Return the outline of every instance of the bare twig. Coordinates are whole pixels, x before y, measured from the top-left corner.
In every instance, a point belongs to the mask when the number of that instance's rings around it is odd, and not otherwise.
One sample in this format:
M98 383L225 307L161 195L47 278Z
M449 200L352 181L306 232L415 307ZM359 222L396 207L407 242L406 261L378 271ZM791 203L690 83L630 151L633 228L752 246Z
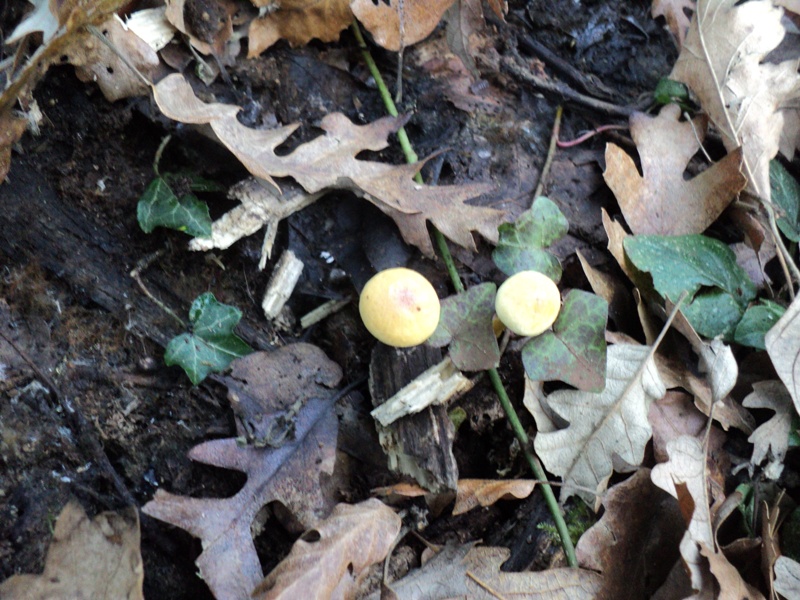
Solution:
M547 156L541 172L537 186L533 196L533 201L541 195L547 180L554 156L557 148L563 111L563 107L559 105L556 110L556 115L555 117Z

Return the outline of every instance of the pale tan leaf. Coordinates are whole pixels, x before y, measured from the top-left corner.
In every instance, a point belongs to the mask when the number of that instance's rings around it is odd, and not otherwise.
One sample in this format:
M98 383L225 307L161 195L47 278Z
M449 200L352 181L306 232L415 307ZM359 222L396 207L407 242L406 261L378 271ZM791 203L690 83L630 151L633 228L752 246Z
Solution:
M611 274L600 270L592 266L578 249L576 253L584 273L594 293L607 301L609 305L609 315L621 329L630 330L626 325L631 325L633 312L633 301L630 291L618 278Z
M349 0L291 0L279 2L277 10L252 21L248 32L249 42L248 56L253 57L258 55L281 39L285 39L293 46L305 45L313 39L318 39L324 42L338 41L340 33L352 23L353 15ZM275 4L267 0L258 0L253 3L259 6L274 6Z
M651 7L651 14L653 18L660 16L664 17L667 23L668 28L677 41L679 48L682 46L691 22L691 17L687 13L693 13L696 5L694 0L653 0Z
M452 514L457 515L467 512L479 506L484 507L490 506L502 499L522 499L528 497L533 491L536 485L536 481L524 480L493 480L471 479L462 479L458 481L457 488L456 502Z
M612 220L605 208L601 208L601 216L604 228L608 238L608 249L624 273L632 280L635 276L635 271L628 261L625 254L623 246L624 239L629 235L618 221Z
M675 390L669 390L663 398L656 401L652 404L648 415L648 419L653 429L653 451L656 462L664 462L668 461L667 445L670 441L684 435L695 437L701 439L706 435L707 416L698 410L694 404L692 396L683 392ZM726 435L716 427L712 426L709 431L709 451L713 453L721 449L726 440Z
M547 403L561 417L570 423L566 429L536 435L535 448L548 470L564 479L565 487L561 497L562 502L571 495L577 493L591 505L595 502L594 490L599 493L604 489L612 472L612 460L615 455L631 465L640 465L651 431L647 416L651 402L663 396L666 391L653 361L652 348L647 346L616 345L608 347L606 388L600 393L591 393L574 390L559 390L547 396ZM585 489L576 490L574 485Z
M252 597L261 600L293 599L302 598L307 600L351 597L370 565L382 561L391 549L402 524L400 517L379 500L369 499L356 505L338 504L329 517L320 523L295 542L289 554L253 591Z
M603 174L605 180L614 193L631 231L636 234L682 235L702 232L714 222L746 184L746 180L740 172L741 151L734 150L723 159L692 179L684 179L684 173L689 162L699 149L706 132L706 119L700 116L689 122L680 122L681 108L674 103L663 107L657 117L635 112L630 119L631 133L640 155L643 177L639 172L631 157L616 145L609 143L606 148L606 169Z
M767 352L771 359L776 371L788 390L794 404L794 410L800 414L800 298L796 298L784 314L765 336L765 341Z
M667 447L669 461L655 466L650 474L653 483L678 499L684 518L688 523L687 530L679 546L681 555L691 575L692 588L699 591L712 589L711 575L700 553L700 544L714 548L714 538L711 523L710 507L705 474L705 457L701 440L688 436L682 436L668 442Z
M601 576L587 569L559 568L536 572L513 573L500 571L500 567L508 558L510 553L506 548L492 547L475 547L471 544L458 545L447 545L421 568L413 571L401 580L391 583L389 588L398 600L465 598L472 600L496 600L500 598L534 600L594 600L602 580ZM378 600L380 594L372 594L368 600Z
M350 6L356 17L372 35L378 45L395 52L420 41L429 35L436 27L447 9L453 4L454 0L391 0L387 3L383 2L375 3L371 0L351 0Z
M367 199L395 220L405 241L418 247L430 257L434 254L426 223L430 221L447 237L461 246L474 250L475 244L471 231L477 231L492 242L497 240L497 227L505 215L500 211L466 204L465 200L489 191L492 187L484 183L454 186L423 186L412 180L420 165L392 165L355 158L363 150L380 150L388 146L387 137L403 124L401 119L385 118L364 126L355 125L340 113L328 114L318 126L326 133L298 147L289 155L279 156L273 151L290 136L297 126L293 125L265 131L246 128L236 118L239 107L217 103L209 104L201 102L181 75L175 74L163 79L153 88L157 103L166 116L180 122L210 125L222 143L227 146L253 175L272 182L274 177L293 177L309 194L328 189L347 189Z
M112 101L146 94L149 88L136 73L120 58L119 53L146 78L150 78L159 66L158 54L142 39L126 27L118 17L114 16L97 27L118 52L114 51L88 32L77 35L75 41L64 54L70 63L76 67L76 74L82 82L96 82L106 99Z
M140 550L140 537L138 513L134 507L120 512L104 512L90 520L79 504L73 501L65 506L56 522L53 538L46 556L44 571L41 575L15 575L0 584L0 597L4 600L44 600L61 599L134 600L143 599L143 583L144 573Z
M788 600L800 597L800 563L785 556L781 556L776 561L774 570L775 576L775 591L782 595Z
M651 483L649 469L642 468L627 480L609 489L603 499L604 513L601 519L583 534L577 544L576 553L580 566L600 572L603 576L603 583L596 600L614 600L622 598L647 598L647 581L661 581L667 576L671 563L678 558L677 547L685 527L679 510L672 498Z
M780 109L787 99L795 95L798 83L797 60L790 60L776 65L763 60L783 39L786 31L781 23L782 10L768 0L739 3L735 0L699 0L691 27L670 77L686 83L698 97L703 108L722 135L724 146L731 152L741 146L743 153L743 170L748 180L748 191L766 200L770 198L769 163L778 151L784 118Z
M758 427L747 440L754 445L751 461L751 465L759 465L768 458L768 463L764 468L764 473L767 478L774 480L779 478L783 470L783 461L788 447L793 411L792 399L783 383L779 381L766 381L753 384L753 392L744 399L743 406L750 408L770 409L775 413L769 420Z

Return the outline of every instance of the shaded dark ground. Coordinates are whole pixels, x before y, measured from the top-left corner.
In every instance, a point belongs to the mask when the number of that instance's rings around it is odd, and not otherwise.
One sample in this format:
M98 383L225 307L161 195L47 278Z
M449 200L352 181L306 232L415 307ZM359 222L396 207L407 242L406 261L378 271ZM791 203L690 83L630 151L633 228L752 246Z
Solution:
M8 183L0 187L0 210L9 216L0 238L0 327L54 382L62 396L77 403L115 470L140 507L160 488L191 496L227 496L243 483L240 474L192 464L186 450L203 440L233 435L235 425L222 387L212 382L193 389L180 369L163 367L161 343L177 332L168 318L153 307L127 275L137 262L156 251L165 252L146 270L149 285L183 315L195 297L206 290L245 312L243 334L256 348L291 341L291 335L273 331L260 314L260 299L270 271L257 272L260 234L211 257L187 251L182 234L160 230L148 236L136 224L136 202L152 175L152 159L164 134L174 135L162 161L162 170L189 169L227 185L247 175L232 157L194 132L161 119L148 98L109 104L94 86L78 82L70 68L53 68L34 94L48 121L39 138L26 135L15 153ZM125 505L75 426L28 363L0 339L0 445L0 580L19 572L40 573L53 521L71 495L93 512ZM529 204L546 154L556 104L501 72L482 72L512 99L501 111L466 114L444 101L444 85L408 60L403 109L414 113L407 128L420 156L446 148L441 181L494 181L498 191L485 201L519 213ZM622 106L639 104L677 57L673 43L642 3L535 0L526 5L513 2L507 24L496 33L496 48L502 56L515 36L532 38L615 92L609 101ZM216 83L217 99L238 104L253 100L248 119L304 123L290 144L314 135L311 123L332 111L341 111L357 122L371 121L383 115L377 92L368 85L351 36L345 33L340 44L293 49L280 45L253 62L242 59L230 70L237 92ZM330 196L282 225L278 249L292 245L306 262L306 272L289 307L299 316L329 298L356 294L352 281L335 269L351 273L357 284L375 268L365 257L375 251L374 239L364 235L386 219L367 203L345 196ZM616 209L600 178L603 141L598 139L557 154L546 191L571 221L570 237L562 244L566 287L587 287L573 253L578 247L597 265L606 261L598 207ZM480 539L512 547L514 568L545 567L559 556L535 524L548 518L537 493L529 500L432 521L425 536L432 541ZM509 449L511 438L490 388L483 382L459 402L469 415L455 442L461 477L495 477L500 469L512 476L525 471ZM142 516L142 544L147 598L201 598L210 596L193 563L200 543L185 532ZM304 335L344 368L346 385L365 377L372 343L351 307ZM350 455L353 473L341 497L349 502L365 498L372 487L393 482L391 475ZM265 572L286 554L294 538L275 519L258 540ZM96 233L72 242L86 245L86 254L52 255L44 242L71 221L79 231ZM485 245L475 258L456 250L467 281L498 279ZM568 139L609 118L567 105L561 138ZM98 289L88 263L117 272L128 303ZM521 401L522 367L514 355L501 368L513 401ZM442 296L449 293L443 270L409 250L412 263L432 276ZM348 73L321 62L330 49L341 49L351 67ZM365 384L342 401L357 411L368 412ZM396 64L392 55L375 50L382 70L390 80ZM213 217L231 206L226 199L209 195ZM394 562L414 564L413 553L401 547ZM382 160L402 162L396 147L381 155ZM15 15L6 14L5 34L16 24ZM338 260L332 266L319 256L327 250Z

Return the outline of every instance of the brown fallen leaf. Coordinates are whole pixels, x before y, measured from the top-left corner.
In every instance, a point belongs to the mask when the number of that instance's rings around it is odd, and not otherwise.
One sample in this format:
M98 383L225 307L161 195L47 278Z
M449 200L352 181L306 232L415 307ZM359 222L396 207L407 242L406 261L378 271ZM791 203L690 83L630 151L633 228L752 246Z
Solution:
M651 7L651 14L654 19L662 15L665 18L668 28L675 38L679 48L683 46L683 43L691 23L691 18L688 12L693 13L696 6L694 0L653 0Z
M702 440L707 434L709 453L720 452L728 437L715 426L710 427L706 435L707 417L695 405L692 396L678 390L669 390L663 398L654 402L651 406L647 417L653 429L653 451L656 462L666 462L669 458L667 452L667 444L672 440L684 435L691 436Z
M453 4L454 0L392 0L375 3L371 0L351 0L350 7L356 17L371 34L377 44L391 51L397 52L426 38L436 27L447 9Z
M293 343L272 351L252 353L231 362L230 373L222 378L228 389L228 398L237 420L237 432L257 447L269 446L278 447L294 438L296 416L310 398L328 396L330 388L337 386L342 377L342 369L318 347L307 343Z
M143 599L143 586L144 572L140 550L140 537L138 513L134 507L120 512L104 512L90 520L79 503L71 501L63 509L56 522L52 540L46 556L44 571L41 575L15 575L0 584L0 597L4 600L37 600L90 598L100 600L130 600Z
M593 571L570 568L559 568L536 572L513 573L500 571L500 567L510 556L509 549L497 547L476 547L472 544L447 545L422 567L413 571L398 581L391 583L388 587L398 600L409 600L421 598L468 598L472 600L496 600L500 598L524 598L528 600L594 600L603 578ZM377 600L380 595L372 594L368 599ZM421 596L419 590L428 590L429 594Z
M783 39L786 32L781 22L783 11L768 0L740 3L735 0L699 0L692 24L670 78L686 83L699 99L701 105L721 134L726 149L730 152L741 146L743 154L743 171L748 180L748 192L770 201L769 162L777 154L785 118L780 109L787 100L797 94L798 79L796 59L774 64L763 60Z
M707 129L707 119L699 115L690 122L680 122L681 108L674 103L663 107L657 117L636 113L630 117L631 134L636 144L641 161L643 177L639 173L633 159L621 148L611 143L606 146L606 169L603 174L605 180L614 193L631 231L635 234L683 235L702 232L714 222L747 183L740 171L741 150L734 150L723 159L692 179L684 180L684 172L689 162L699 149Z
M153 88L156 101L166 117L185 123L209 124L222 143L234 154L253 175L272 182L274 177L292 177L309 193L330 189L348 189L370 201L395 220L404 239L431 257L434 253L426 223L430 221L447 237L459 245L472 250L476 248L471 231L477 231L491 241L497 241L497 228L504 216L502 211L465 204L465 200L489 191L492 187L484 183L453 186L426 186L418 184L412 179L421 165L393 165L357 159L356 155L365 150L381 150L388 145L387 136L403 124L401 119L385 118L364 126L355 125L341 113L328 114L318 126L326 133L302 145L288 155L278 156L273 151L292 134L298 125L286 126L271 130L256 130L245 127L235 119L240 107L216 103L207 104L200 101L182 75L174 74L163 79Z
M385 559L393 546L402 524L400 517L388 507L377 499L369 499L356 505L338 504L327 518L301 537L293 546L289 554L253 591L252 597L261 600L293 600L299 598L352 598L366 575L369 566Z
M350 6L350 0L285 0L280 2L278 9L251 22L248 35L249 39L248 57L257 56L281 39L285 39L293 46L305 45L313 39L329 42L337 41L341 31L347 28L353 20L353 13ZM271 0L254 0L255 5L261 7L275 6Z
M196 561L202 577L218 600L246 598L264 577L255 547L251 527L257 514L265 504L276 500L281 502L304 527L311 527L328 515L333 504L330 490L322 484L322 474L332 473L335 460L338 420L329 401L312 397L297 417L294 441L276 449L264 449L240 445L236 439L221 439L198 445L190 451L189 457L198 462L241 471L247 474L247 482L237 494L229 498L193 498L175 495L161 490L141 509L145 514L182 528L203 541L203 551Z
M641 468L627 480L609 489L603 500L605 511L601 519L582 535L576 547L576 554L581 567L597 571L603 575L602 585L596 596L596 600L611 600L649 598L654 590L647 588L666 579L671 564L678 559L677 546L685 528L681 515L673 500L650 482L650 469Z

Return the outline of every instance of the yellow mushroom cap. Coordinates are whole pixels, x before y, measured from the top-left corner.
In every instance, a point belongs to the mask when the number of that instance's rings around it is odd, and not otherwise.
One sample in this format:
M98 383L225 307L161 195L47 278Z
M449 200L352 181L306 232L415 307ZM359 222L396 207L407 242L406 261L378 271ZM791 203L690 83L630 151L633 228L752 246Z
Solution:
M503 283L498 290L495 302L495 309L498 317L508 329L519 335L526 336L535 336L541 334L551 326L556 319L561 307L561 295L556 285L548 276L536 271L523 271L512 276Z
M359 312L368 331L381 342L394 347L408 347L420 344L429 338L437 327L440 313L440 304L439 299L431 283L423 276L415 271L405 268L393 268L379 272L368 281L361 294L359 305Z

